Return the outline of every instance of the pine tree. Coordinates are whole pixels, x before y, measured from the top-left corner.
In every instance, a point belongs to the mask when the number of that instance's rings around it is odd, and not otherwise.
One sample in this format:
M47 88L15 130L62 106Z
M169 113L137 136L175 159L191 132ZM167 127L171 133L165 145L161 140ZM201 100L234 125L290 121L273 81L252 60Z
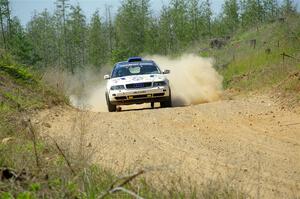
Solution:
M204 0L206 1L202 2L200 9L201 9L201 14L204 21L204 30L206 30L203 34L203 36L207 36L211 37L212 35L211 27L212 23L211 24L212 20L212 15L211 4L210 0Z
M158 29L159 35L159 43L162 48L161 52L164 54L175 53L179 53L183 48L187 47L190 42L194 36L191 30L191 25L189 21L188 6L188 2L184 0L171 0L169 6L164 6L161 12L158 25L159 25Z
M107 6L106 4L105 9L105 15L106 17L105 22L103 26L104 26L104 32L105 36L108 40L108 48L109 52L108 54L111 60L112 57L113 49L115 47L116 43L116 38L115 29L113 25L113 22L111 14L111 6Z
M188 18L188 6L186 1L184 0L171 0L170 5L170 10L169 10L172 22L173 27L172 28L176 37L174 39L176 43L173 44L175 48L176 49L173 49L177 51L183 47L187 46L190 40L190 36Z
M284 15L287 15L292 14L296 12L296 8L294 4L293 0L283 0L283 4L282 5L281 10Z
M20 20L16 17L14 17L11 21L11 37L9 41L10 41L10 53L12 53L20 63L22 63L32 65L36 63L38 57L33 53L33 47L29 41L27 37L26 33L21 25Z
M96 11L93 15L91 21L88 38L88 57L89 63L93 65L94 66L99 67L106 63L107 62L108 50L108 42L106 42L106 38L105 37L102 23L99 15L99 11Z
M7 0L0 0L0 18L1 34L2 42L5 49L8 49L9 47L9 41L11 34L10 30L11 28L11 18L10 14L9 1Z
M204 21L202 17L201 18L200 4L199 0L188 0L188 15L190 27L189 28L190 36L190 40L195 41L196 41L200 38L201 34L201 31L204 27Z
M58 39L57 46L58 44L59 55L58 60L59 58L59 65L66 66L66 65L70 65L70 60L67 59L69 53L67 45L67 25L66 25L68 18L67 18L70 6L69 1L70 0L56 0L55 5L56 3L56 13L55 11L56 21L57 31Z
M165 55L166 55L178 49L175 48L176 39L176 35L174 29L174 23L171 16L170 12L170 8L166 6L165 5L162 9L158 24L159 28L158 33L159 31L159 36L158 41L160 45L160 52Z
M261 23L272 21L278 17L280 12L284 14L290 14L297 12L293 0L285 0L280 8L276 0L225 0L222 12L219 16L212 17L211 0L170 0L168 5L163 6L159 16L154 18L150 10L150 0L123 0L115 18L112 17L110 7L106 7L106 19L102 22L98 11L93 14L91 21L88 25L79 5L74 7L69 5L69 0L56 0L57 8L54 15L46 11L34 15L32 19L28 24L26 32L16 18L10 19L9 0L0 0L0 42L4 48L9 50L23 62L33 63L37 66L46 67L58 65L66 68L74 73L76 69L89 65L100 67L110 60L117 62L132 56L144 54L178 54L187 49L192 43L215 36L222 36L236 32L239 27L247 28L257 26Z
M68 67L73 74L77 68L83 68L87 63L86 57L87 52L86 51L87 47L86 46L87 28L86 24L85 17L82 13L82 9L78 6L71 6L71 11L69 15L69 19L67 22L67 28L68 36L66 40L67 44L67 58L69 62L67 62L67 69Z
M264 21L265 11L263 8L262 0L241 0L240 5L241 3L241 12L242 26L245 28L262 23Z
M277 16L278 18L279 8L277 0L263 0L263 8L265 12L265 21L272 21L276 20Z
M161 50L159 40L159 23L157 19L153 18L152 17L149 21L148 28L146 31L144 49L144 53L149 54L156 54L161 53Z
M116 37L116 48L113 53L114 59L124 59L130 56L139 55L144 51L145 35L146 30L149 23L149 0L145 0L141 1L137 0L123 0L120 8L116 17L115 23Z
M226 0L223 6L222 20L224 24L226 31L227 32L232 34L238 27L239 25L239 16L238 11L239 13L239 8L237 0Z
M41 59L39 61L38 65L42 67L46 67L58 65L57 58L59 56L57 42L56 27L54 21L54 17L50 15L50 13L46 10L43 11L43 12L39 14L35 14L27 26L27 36L30 42L34 48L34 53L38 55Z

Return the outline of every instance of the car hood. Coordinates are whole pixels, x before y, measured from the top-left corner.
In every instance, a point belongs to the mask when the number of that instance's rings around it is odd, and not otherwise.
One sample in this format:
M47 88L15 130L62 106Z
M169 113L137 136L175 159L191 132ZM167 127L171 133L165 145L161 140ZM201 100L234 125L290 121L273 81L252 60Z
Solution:
M108 84L108 87L115 85L123 85L133 83L151 82L160 81L167 81L167 78L162 74L153 74L149 75L141 75L127 76L123 77L113 78L109 80L108 81L107 86Z

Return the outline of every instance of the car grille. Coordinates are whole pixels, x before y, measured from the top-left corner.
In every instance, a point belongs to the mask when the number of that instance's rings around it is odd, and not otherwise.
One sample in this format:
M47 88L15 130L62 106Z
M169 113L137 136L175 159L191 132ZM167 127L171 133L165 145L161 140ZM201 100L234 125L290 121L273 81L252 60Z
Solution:
M126 96L123 96L119 97L115 97L116 100L126 100L128 98Z
M141 83L127 84L126 87L128 89L138 89L147 88L152 86L152 82L145 82Z
M156 93L158 94L153 94L153 97L161 97L165 95L165 93Z
M132 96L132 99L147 98L147 95L134 95L136 96Z
M127 96L115 97L115 99L119 101L132 100L137 99L150 98L154 97L154 98L158 97L162 97L165 96L165 93L158 93L154 94L149 94L135 95Z

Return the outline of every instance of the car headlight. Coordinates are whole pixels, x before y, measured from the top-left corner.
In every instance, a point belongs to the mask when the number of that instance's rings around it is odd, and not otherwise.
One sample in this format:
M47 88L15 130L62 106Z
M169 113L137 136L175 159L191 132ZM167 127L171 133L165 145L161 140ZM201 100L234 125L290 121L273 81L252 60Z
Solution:
M158 81L160 82L155 82L153 83L153 87L164 86L167 84L165 81Z
M117 86L113 86L112 85L111 90L121 90L125 89L125 86L123 85L115 85Z

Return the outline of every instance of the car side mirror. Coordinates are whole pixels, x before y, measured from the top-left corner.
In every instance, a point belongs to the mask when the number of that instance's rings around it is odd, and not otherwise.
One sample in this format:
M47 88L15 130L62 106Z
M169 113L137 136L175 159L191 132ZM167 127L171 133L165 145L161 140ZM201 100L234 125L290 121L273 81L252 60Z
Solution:
M163 74L170 74L171 71L169 70L163 70Z
M104 80L106 80L110 79L110 75L104 75Z

